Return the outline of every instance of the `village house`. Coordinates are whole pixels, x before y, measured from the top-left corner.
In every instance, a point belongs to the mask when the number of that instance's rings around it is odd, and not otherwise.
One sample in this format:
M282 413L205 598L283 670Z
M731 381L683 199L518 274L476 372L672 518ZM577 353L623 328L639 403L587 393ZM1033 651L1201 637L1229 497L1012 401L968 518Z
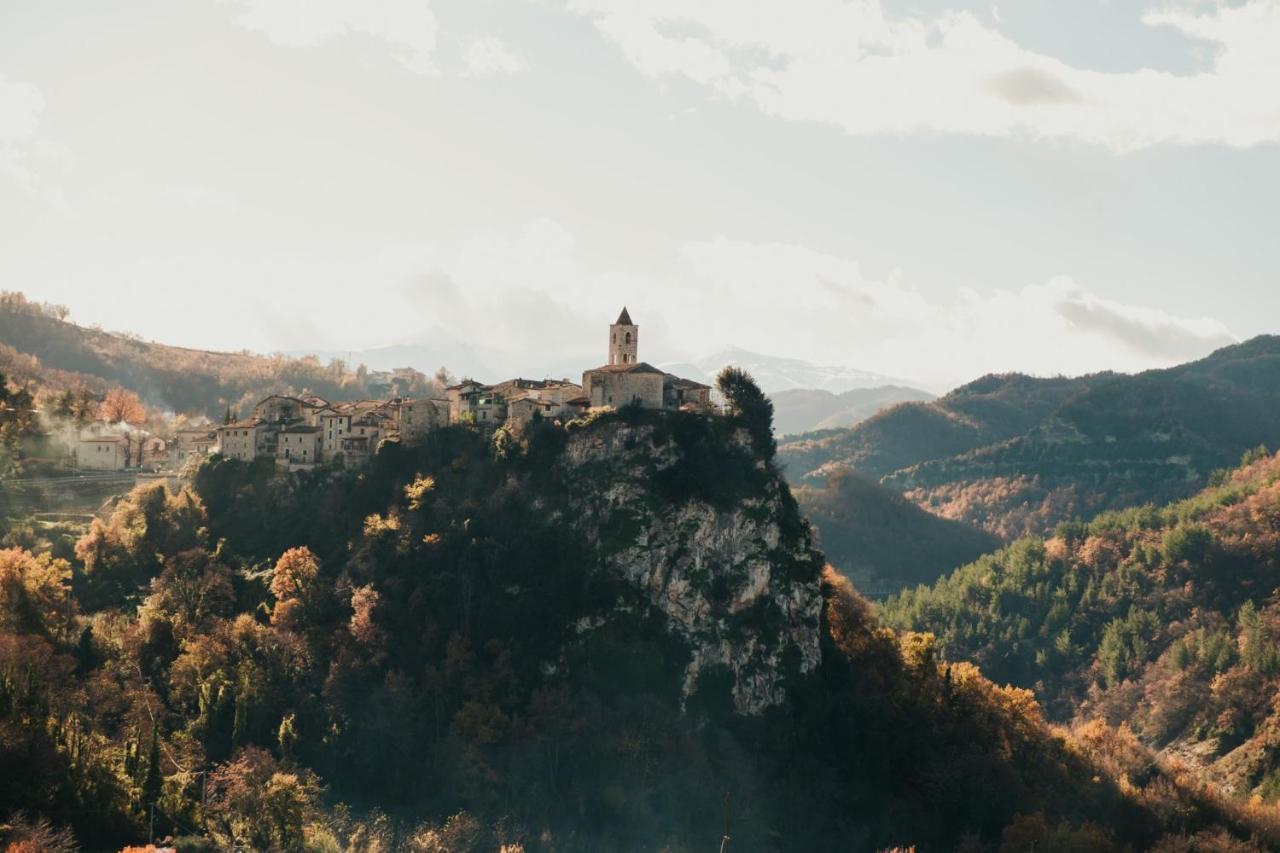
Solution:
M205 426L187 427L177 430L174 435L173 447L179 464L193 454L200 456L207 455L217 443L217 432L213 426Z
M279 428L278 422L274 425L256 416L249 419L222 425L216 427L217 439L217 451L225 456L243 461L251 461L261 456L274 456L276 449L276 434Z
M87 470L101 470L120 471L129 466L130 449L128 440L122 434L99 434L92 433L79 435L74 453L75 464L78 469Z
M420 443L431 430L449 424L449 404L447 400L425 399L427 400L400 400L398 406L398 415L400 440L409 445Z
M468 378L446 389L444 399L392 399L331 403L315 396L270 395L259 402L248 419L211 428L189 428L177 432L176 445L180 459L194 453L216 452L245 461L271 456L282 470L300 470L339 460L349 468L365 464L383 441L400 441L410 445L423 442L432 430L448 425L468 425L492 431L503 426L522 427L536 419L567 420L580 416L592 408L617 408L633 404L643 408L713 412L710 386L675 376L639 360L639 329L625 308L609 330L608 364L584 372L581 386L568 379L510 379L491 386ZM108 451L85 451L97 455L106 466Z
M312 468L322 460L322 443L321 428L304 422L299 422L282 427L277 435L276 446L276 460L278 466L292 470L300 470Z

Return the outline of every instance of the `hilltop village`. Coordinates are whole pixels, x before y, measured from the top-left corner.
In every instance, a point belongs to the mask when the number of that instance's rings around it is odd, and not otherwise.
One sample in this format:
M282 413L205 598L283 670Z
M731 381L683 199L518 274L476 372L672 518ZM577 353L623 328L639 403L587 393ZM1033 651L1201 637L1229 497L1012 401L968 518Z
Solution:
M74 455L76 467L85 470L122 470L135 467L161 468L181 465L193 458L217 453L244 461L268 457L284 470L303 470L338 460L349 468L365 464L383 440L417 443L432 430L447 425L466 425L481 429L520 428L536 418L566 421L593 411L627 406L714 413L710 386L667 373L639 359L639 328L625 308L609 327L607 363L584 371L580 385L567 378L534 380L517 378L491 385L468 379L445 389L443 398L368 400L335 404L315 395L270 395L257 403L249 417L222 424L180 428L169 440L104 425L80 433Z

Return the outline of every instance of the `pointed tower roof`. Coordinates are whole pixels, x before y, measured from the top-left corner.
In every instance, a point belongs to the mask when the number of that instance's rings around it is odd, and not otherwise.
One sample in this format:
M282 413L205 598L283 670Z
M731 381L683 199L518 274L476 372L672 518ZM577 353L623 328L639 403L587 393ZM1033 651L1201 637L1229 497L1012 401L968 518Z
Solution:
M624 307L614 325L634 325L625 306Z

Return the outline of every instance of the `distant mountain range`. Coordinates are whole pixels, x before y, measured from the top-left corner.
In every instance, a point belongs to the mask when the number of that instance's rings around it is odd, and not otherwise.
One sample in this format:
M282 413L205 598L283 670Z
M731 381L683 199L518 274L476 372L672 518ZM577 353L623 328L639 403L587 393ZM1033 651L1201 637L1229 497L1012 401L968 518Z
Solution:
M817 430L851 427L889 407L904 402L927 402L934 399L934 395L919 389L893 385L854 389L838 394L824 390L796 389L774 392L769 395L775 407L775 431L780 437Z
M834 472L850 470L881 482L934 514L984 528L1004 538L1048 532L1060 521L1093 516L1105 510L1149 502L1161 503L1185 497L1204 485L1213 470L1234 464L1243 452L1261 444L1280 447L1280 337L1264 336L1220 350L1204 359L1181 366L1131 375L1109 373L1073 378L1035 378L1017 374L983 377L932 402L899 404L850 428L799 435L781 443L779 457L793 481L819 484Z
M742 368L749 372L764 391L769 394L796 389L822 390L838 395L854 389L865 389L886 386L909 386L914 384L907 380L848 367L818 365L798 359L767 355L731 346L693 362L672 362L659 364L664 370L709 384L723 367L731 365Z

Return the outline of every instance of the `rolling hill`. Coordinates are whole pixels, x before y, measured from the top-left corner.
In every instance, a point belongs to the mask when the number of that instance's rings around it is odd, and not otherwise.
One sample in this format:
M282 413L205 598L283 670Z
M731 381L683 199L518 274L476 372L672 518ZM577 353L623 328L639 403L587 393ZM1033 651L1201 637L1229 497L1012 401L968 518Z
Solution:
M312 358L291 358L280 355L263 356L245 352L220 352L177 347L68 322L65 309L33 302L17 293L0 293L0 371L15 382L60 389L82 387L99 394L116 385L136 391L151 408L220 418L227 407L241 408L270 393L285 391L313 393L337 401L369 396L371 390L363 374L337 362L325 365ZM423 375L417 382L427 388L430 380Z
M878 595L921 583L931 583L940 576L1001 546L999 538L985 531L927 513L896 492L850 472L835 473L823 486L799 486L794 489L797 501L808 520L818 528L822 548L831 564L849 577L864 595Z
M1246 450L1260 444L1280 445L1280 338L1265 336L1220 350L1197 362L1134 375L1100 374L1071 379L1041 379L1017 375L984 377L933 402L901 404L852 428L794 437L780 444L779 458L795 482L819 482L834 471L849 469L878 480L934 514L982 527L1005 538L1048 531L1060 521L1144 502L1166 502L1190 495L1205 484L1212 471L1231 464Z

